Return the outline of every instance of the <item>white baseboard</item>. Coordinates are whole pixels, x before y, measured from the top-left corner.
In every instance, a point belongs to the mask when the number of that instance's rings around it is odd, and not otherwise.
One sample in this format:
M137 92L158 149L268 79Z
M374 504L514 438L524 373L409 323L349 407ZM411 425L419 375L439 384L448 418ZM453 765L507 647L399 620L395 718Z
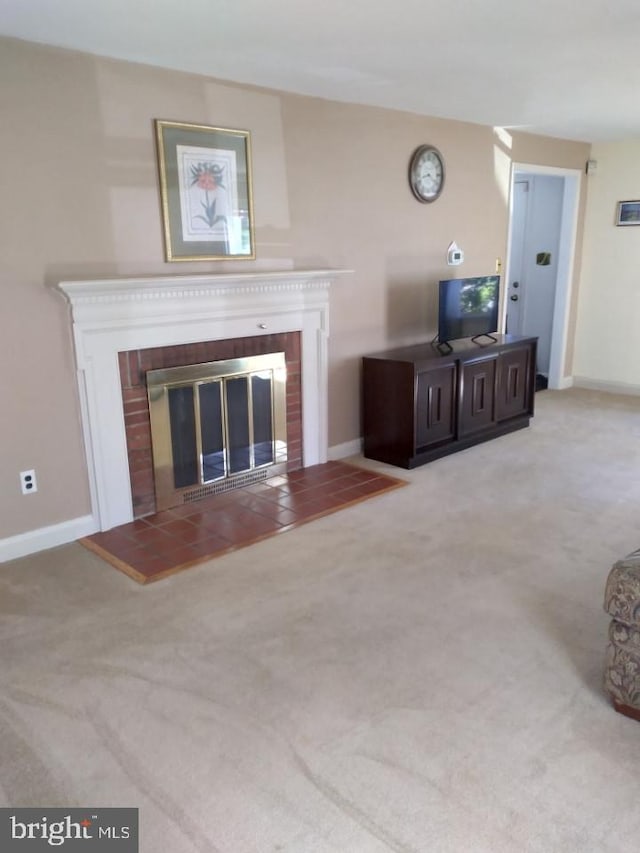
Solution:
M553 388L552 390L565 390L570 388L574 386L574 381L573 377L562 377L557 384Z
M640 395L640 386L629 383L611 381L590 379L587 377L574 376L573 381L573 387L581 388L609 393L636 396Z
M0 563L1 563L74 541L85 536L91 535L99 530L99 526L95 518L91 514L54 525L30 531L0 540ZM357 439L329 448L328 457L332 461L360 454L362 450L362 439Z
M355 455L358 455L362 453L362 439L358 438L338 445L331 446L328 451L328 458L332 461L338 460Z
M44 550L74 541L85 536L91 535L99 530L99 526L95 518L91 514L54 525L30 531L0 540L0 563L26 556ZM362 439L357 439L329 448L328 457L332 461L360 454L362 450Z
M0 540L0 563L15 559L44 550L74 541L98 531L98 526L93 516L88 515L54 525L30 531Z
M91 514L54 525L30 531L0 540L0 563L15 559L44 550L74 541L85 536L90 535L100 530L96 520ZM360 454L362 450L362 439L356 439L329 448L328 457L332 461Z

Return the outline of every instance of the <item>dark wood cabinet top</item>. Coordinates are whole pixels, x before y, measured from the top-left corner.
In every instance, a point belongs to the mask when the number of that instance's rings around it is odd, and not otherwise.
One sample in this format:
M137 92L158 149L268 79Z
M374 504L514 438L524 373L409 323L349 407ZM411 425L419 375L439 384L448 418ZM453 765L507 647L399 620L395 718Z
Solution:
M480 356L485 352L489 355L492 351L497 352L502 348L523 344L529 344L537 339L531 337L502 334L495 334L496 342L484 337L480 342L475 342L468 338L451 341L447 344L441 345L434 343L424 343L400 347L365 355L364 358L403 362L416 363L465 359Z

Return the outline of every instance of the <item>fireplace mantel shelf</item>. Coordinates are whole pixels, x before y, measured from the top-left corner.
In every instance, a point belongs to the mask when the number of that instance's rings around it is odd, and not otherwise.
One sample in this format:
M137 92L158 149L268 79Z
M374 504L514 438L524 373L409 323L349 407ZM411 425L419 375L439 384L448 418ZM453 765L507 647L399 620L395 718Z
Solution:
M160 309L175 300L192 300L224 297L238 299L250 295L257 298L262 294L272 295L277 293L288 294L299 292L328 289L335 277L352 271L332 269L299 270L210 274L182 276L148 276L144 277L60 282L59 287L72 305L75 322L91 316L91 306L96 306L99 313L107 305L120 305L124 303L156 303Z
M105 530L133 520L133 512L117 353L138 349L297 331L301 333L303 434L303 463L305 467L328 461L328 385L329 286L337 277L351 271L330 269L293 270L174 276L161 276L60 282L59 287L71 305L80 398L94 519L97 530Z

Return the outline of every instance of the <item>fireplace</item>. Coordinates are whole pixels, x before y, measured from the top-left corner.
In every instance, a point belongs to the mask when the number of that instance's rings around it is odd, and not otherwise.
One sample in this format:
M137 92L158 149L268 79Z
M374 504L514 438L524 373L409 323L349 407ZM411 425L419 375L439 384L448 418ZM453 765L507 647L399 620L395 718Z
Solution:
M280 352L148 371L146 375L151 431L156 510L162 510L266 478L267 472L286 471L287 451L286 410L286 373L285 352Z
M341 271L329 270L290 271L62 282L59 286L71 304L80 403L95 530L106 530L134 519L134 510L120 369L120 354L166 347L201 346L203 342L219 342L293 333L299 334L300 364L301 464L305 467L328 461L328 376L329 286ZM191 361L214 360L207 357Z
M190 370L195 364L219 362L234 362L241 359L261 357L280 352L285 355L286 385L284 424L279 430L285 436L278 439L287 443L287 472L302 468L301 352L299 331L226 340L199 342L191 344L130 351L118 354L133 511L134 517L138 518L168 506L164 500L156 501L158 474L154 469L152 430L148 392L148 376L156 370L171 369ZM219 484L209 491L213 493L242 484L239 478L234 478L223 486ZM166 466L161 463L164 469L159 478L166 479ZM202 496L209 492L206 488Z

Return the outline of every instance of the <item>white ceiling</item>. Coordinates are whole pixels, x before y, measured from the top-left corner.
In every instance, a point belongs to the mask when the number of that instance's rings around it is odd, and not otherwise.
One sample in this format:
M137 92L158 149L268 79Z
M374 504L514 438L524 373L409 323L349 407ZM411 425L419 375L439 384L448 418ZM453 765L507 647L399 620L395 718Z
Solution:
M640 0L394 0L154 0L0 0L0 34L144 63L205 74L219 78L349 102L397 108L432 116L451 118L592 142L640 138Z

